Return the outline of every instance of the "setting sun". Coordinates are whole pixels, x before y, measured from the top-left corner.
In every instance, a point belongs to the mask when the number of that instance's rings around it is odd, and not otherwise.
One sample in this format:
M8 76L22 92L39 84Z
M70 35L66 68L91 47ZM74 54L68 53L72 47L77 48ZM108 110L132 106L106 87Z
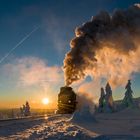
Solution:
M46 105L47 104L49 103L49 99L47 98L43 98L42 101L42 103Z

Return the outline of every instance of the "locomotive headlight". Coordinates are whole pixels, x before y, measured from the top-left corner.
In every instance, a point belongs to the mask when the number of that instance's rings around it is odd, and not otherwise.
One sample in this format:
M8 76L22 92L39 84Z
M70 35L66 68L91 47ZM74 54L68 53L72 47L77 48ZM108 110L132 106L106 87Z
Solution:
M68 103L71 103L71 100L69 100Z

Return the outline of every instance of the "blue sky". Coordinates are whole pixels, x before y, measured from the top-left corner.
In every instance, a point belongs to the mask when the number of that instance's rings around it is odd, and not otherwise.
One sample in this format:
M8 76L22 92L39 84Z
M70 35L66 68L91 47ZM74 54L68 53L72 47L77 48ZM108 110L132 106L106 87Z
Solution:
M49 59L49 64L56 64L61 65L65 54L69 49L69 43L71 39L72 39L74 35L74 31L75 27L80 25L88 20L93 16L97 14L101 10L106 10L110 12L117 8L126 8L131 5L139 1L127 0L122 1L120 0L82 0L78 1L70 0L72 1L64 0L58 3L58 0L40 0L42 1L34 0L22 0L19 2L18 0L14 0L11 2L4 0L5 1L0 0L0 21L1 29L0 36L1 42L0 55L1 57L9 51L12 47L35 27L41 24L41 28L22 44L20 48L15 51L13 55L20 57L27 55L37 56L42 58ZM51 53L55 53L55 54L58 59L51 58Z
M76 27L89 20L93 16L97 14L101 10L105 10L111 13L115 9L124 9L135 3L140 2L140 0L76 0L60 0L62 1L54 0L11 0L1 0L0 3L0 58L6 55L8 51L12 49L19 41L35 28L35 27L40 26L40 28L36 31L25 41L4 61L0 65L0 89L0 100L2 103L0 106L5 106L4 102L6 103L10 102L12 104L16 102L15 106L19 104L18 100L22 98L25 100L30 99L34 96L38 97L36 91L41 92L39 86L29 85L25 88L16 85L19 79L18 75L22 73L23 75L23 71L16 70L21 67L21 63L29 63L29 60L32 59L32 64L36 63L33 61L39 61L40 66L43 70L45 67L50 68L52 71L52 67L61 67L63 64L63 60L67 51L70 49L69 44L70 40L74 37L74 31ZM139 96L139 87L140 77L138 73L134 78L135 96ZM50 90L54 92L56 97L59 87L64 85L63 81L54 84L55 88ZM125 91L119 88L114 95L115 98L119 98L122 97L121 92ZM41 73L46 74L46 70ZM7 72L7 71L8 68L12 70ZM23 69L27 72L29 70ZM55 72L58 70L53 69ZM19 92L24 92L20 94Z

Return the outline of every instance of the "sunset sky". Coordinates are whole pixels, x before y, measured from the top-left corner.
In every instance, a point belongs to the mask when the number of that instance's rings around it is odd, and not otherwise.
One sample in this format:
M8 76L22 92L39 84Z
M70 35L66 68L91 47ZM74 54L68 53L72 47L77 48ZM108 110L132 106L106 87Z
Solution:
M56 107L57 95L61 86L64 86L64 78L62 69L64 56L69 51L70 47L69 44L71 39L74 37L74 31L76 27L89 20L101 10L105 10L112 14L114 9L124 9L136 3L140 2L139 0L60 0L62 1L56 0L1 0L0 3L0 108L13 108L21 106L27 99L30 103L32 108L49 108ZM72 85L76 91L83 90L93 95L96 101L100 92L100 87L97 81L92 82L91 78L87 77L83 82ZM136 73L138 74L133 74L132 87L134 93L134 97L140 97L140 74ZM119 87L113 90L113 97L116 99L121 99L124 95L124 87ZM31 32L35 29L38 28L34 32L15 49L6 59L1 59L24 38ZM50 98L50 103L47 105L43 105L41 101L45 97ZM105 81L102 83L105 84Z

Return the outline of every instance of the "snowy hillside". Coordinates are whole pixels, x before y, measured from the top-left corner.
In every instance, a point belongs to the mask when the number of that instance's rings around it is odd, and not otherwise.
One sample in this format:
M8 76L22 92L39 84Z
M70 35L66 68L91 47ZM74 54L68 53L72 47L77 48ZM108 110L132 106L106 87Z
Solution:
M140 97L136 98L133 99L136 105L140 107ZM122 102L122 100L119 100L115 101L115 104L121 104Z

